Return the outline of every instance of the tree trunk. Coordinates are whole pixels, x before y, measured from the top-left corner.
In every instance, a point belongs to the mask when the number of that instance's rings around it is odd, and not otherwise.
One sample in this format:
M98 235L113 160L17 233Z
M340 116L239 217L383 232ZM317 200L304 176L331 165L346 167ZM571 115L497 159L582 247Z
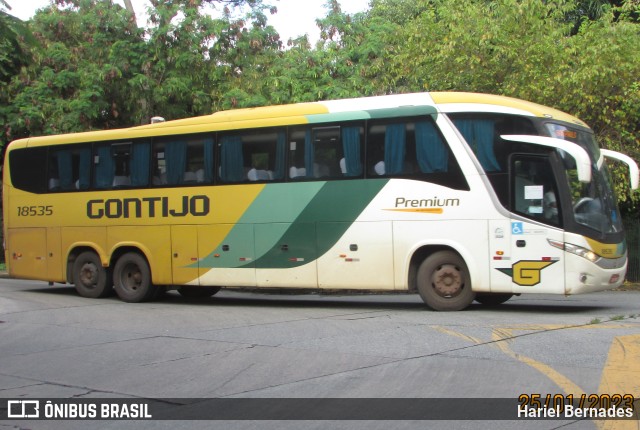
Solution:
M124 0L124 3L126 8L134 17L135 19L135 11L131 2L131 0Z

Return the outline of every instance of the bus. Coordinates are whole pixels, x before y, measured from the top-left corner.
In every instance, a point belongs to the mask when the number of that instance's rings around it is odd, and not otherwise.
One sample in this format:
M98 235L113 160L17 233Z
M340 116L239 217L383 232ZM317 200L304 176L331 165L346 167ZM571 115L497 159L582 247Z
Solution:
M72 284L81 296L98 299L114 292L125 302L149 301L171 288L188 297L210 297L222 288L356 290L418 293L429 308L440 311L466 309L473 301L494 306L523 293L577 294L616 288L624 281L628 258L622 224L605 158L627 164L632 190L638 187L638 166L629 156L599 148L592 130L579 119L548 107L508 97L473 93L433 92L337 100L224 111L204 116L112 130L29 138L12 142L7 148L3 176L5 257L11 277Z

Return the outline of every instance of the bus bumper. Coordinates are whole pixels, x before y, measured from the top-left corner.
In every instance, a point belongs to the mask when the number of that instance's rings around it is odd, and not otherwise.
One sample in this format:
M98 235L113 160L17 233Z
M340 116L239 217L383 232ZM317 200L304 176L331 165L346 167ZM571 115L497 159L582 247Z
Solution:
M595 263L590 262L584 258L566 253L566 267L565 294L570 295L609 290L621 286L624 282L627 269L627 256L616 259L601 259Z

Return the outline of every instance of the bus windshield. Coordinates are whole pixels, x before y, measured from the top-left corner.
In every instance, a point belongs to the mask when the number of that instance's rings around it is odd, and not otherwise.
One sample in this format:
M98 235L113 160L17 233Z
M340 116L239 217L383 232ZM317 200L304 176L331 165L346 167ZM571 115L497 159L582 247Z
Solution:
M575 161L570 157L563 157L564 163L566 167L572 202L573 217L578 224L591 228L603 234L616 233L622 231L622 221L616 205L616 198L608 169L605 162L598 168L598 161L600 157L600 150L593 133L580 129L568 127L564 124L550 123L544 124L550 136L576 143L588 152L592 160L592 180L589 184L578 181Z

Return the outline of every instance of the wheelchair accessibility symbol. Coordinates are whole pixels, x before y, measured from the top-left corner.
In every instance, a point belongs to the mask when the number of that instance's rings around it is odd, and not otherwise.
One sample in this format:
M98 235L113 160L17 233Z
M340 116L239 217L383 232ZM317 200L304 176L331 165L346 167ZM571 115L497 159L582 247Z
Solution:
M512 234L515 235L520 235L524 234L523 223L521 222L512 222Z

